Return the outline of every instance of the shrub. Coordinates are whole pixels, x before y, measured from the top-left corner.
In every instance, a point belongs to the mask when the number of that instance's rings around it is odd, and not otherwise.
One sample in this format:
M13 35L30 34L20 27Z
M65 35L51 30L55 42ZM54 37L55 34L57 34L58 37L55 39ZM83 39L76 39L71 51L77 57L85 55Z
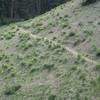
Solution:
M0 52L0 62L4 57L5 56L4 53Z
M68 27L68 23L63 23L62 26L62 28L64 28Z
M82 57L82 55L78 55L76 60L75 61L76 64L84 63L85 61Z
M12 95L16 93L14 92L16 92L22 87L19 85L15 85L13 86L7 87L5 91L4 92L5 95Z
M8 33L4 33L3 35L6 40L12 39L13 36L14 38L15 34L14 32L6 32Z
M32 68L30 71L30 73L35 73L33 72L39 71L39 68Z
M93 86L94 87L98 90L100 91L100 75L95 78L97 79L92 80L91 83Z
M30 42L26 42L28 43L23 43L23 49L26 50L32 47L32 43Z
M51 45L51 42L48 46L49 49L54 50L62 47L60 46L62 45L52 43Z
M98 78L96 80L97 82L97 86L100 91L100 75L96 77Z
M79 77L80 80L85 81L86 79L85 73L82 73Z
M72 72L73 71L77 70L77 66L72 66L74 67L71 67Z
M70 37L75 36L76 33L74 32L70 32L68 36Z
M96 68L95 66L96 71L100 71L100 64L96 64Z
M86 36L90 36L94 33L92 31L86 30L85 29L84 34L86 34Z
M93 50L96 54L96 56L100 56L100 48L97 48L96 45L92 45L92 48Z
M22 41L26 41L30 39L29 34L24 32L23 32L19 34L21 42Z
M100 21L99 20L97 24L100 25Z
M16 73L16 71L14 67L13 68L13 64L7 63L3 63L5 64L2 64L1 70L1 74L6 75L5 77L7 78L8 76L14 73L15 75Z
M100 56L100 48L96 48L96 56Z
M54 68L54 64L46 63L48 64L44 64L43 66L43 70L44 69L52 70L50 69Z
M48 22L48 27L55 27L55 23L53 22Z
M56 95L50 95L48 98L48 100L56 100Z
M83 4L83 6L91 4L96 2L97 1L99 0L84 0L86 1L83 0L82 6Z

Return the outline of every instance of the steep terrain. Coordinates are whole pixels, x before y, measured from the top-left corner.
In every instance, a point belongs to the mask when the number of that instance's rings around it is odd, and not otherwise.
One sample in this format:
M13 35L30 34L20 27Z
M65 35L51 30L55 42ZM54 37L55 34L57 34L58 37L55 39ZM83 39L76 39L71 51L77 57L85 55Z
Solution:
M81 6L80 2L77 2L81 0L77 0L73 2L74 3L70 2L68 3L59 7L58 7L42 16L39 17L33 20L33 19L28 21L24 23L22 23L22 27L26 28L24 29L29 29L33 34L37 34L44 37L44 36L48 38L53 39L63 44L73 48L78 51L87 56L88 56L93 59L99 60L100 56L99 57L100 49L100 45L99 41L100 35L100 15L100 2L98 2L95 4L90 5L85 7L79 7Z
M100 35L100 2L87 6L82 7L80 0L73 0L54 9L40 16L30 20L23 22L21 22L7 26L0 27L0 100L100 100L100 62L99 64L100 58L100 39L99 41Z

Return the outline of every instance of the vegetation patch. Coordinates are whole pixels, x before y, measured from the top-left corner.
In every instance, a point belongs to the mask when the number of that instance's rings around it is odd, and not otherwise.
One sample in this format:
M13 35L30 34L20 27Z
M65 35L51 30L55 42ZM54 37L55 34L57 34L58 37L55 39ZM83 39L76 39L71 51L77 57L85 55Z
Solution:
M54 68L55 64L53 64L47 63L43 65L43 69L48 69L46 70L50 71Z
M28 41L30 39L29 34L30 33L23 32L21 33L19 33L20 39L22 41Z
M48 98L48 100L56 100L56 95L50 95Z
M8 40L11 39L13 39L11 38L15 36L15 33L13 32L8 32L3 34L4 38Z
M11 95L15 94L21 87L21 85L15 85L7 87L5 91L4 90L4 94L8 96Z
M95 70L98 71L100 71L100 64L96 64Z
M23 100L21 99L28 100L28 99L35 100L91 100L91 99L95 100L99 100L100 92L100 77L99 73L100 71L100 67L99 63L95 64L96 60L92 62L92 58L99 61L99 33L97 21L97 18L99 18L99 2L94 4L93 6L88 6L86 7L80 6L80 0L73 0L62 5L52 10L51 11L33 19L27 20L27 21L10 24L6 26L0 27L0 39L1 37L0 44L0 99L3 100ZM30 33L36 34L32 38ZM5 39L6 35L10 35ZM94 43L94 47L90 46ZM38 4L39 0L37 0ZM77 56L75 55L80 54Z

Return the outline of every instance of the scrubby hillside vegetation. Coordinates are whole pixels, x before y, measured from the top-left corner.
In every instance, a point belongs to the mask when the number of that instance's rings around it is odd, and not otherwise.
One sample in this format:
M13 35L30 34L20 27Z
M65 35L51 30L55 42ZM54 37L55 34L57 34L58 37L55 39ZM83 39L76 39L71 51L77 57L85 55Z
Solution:
M44 14L33 19L28 20L23 22L14 23L0 27L0 100L100 100L100 42L100 3L99 1L86 6L82 6L81 0L71 0L71 1L61 5Z

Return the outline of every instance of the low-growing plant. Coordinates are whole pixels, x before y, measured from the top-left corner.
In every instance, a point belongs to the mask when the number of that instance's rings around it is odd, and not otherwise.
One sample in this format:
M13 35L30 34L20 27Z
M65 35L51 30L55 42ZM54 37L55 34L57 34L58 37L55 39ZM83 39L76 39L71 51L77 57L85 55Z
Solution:
M54 69L55 64L49 63L47 63L43 65L43 69L46 69L50 71L53 67Z
M87 39L85 38L80 38L82 39L78 38L77 38L73 44L73 46L76 46L82 43Z
M76 35L76 33L74 32L70 32L68 36L71 37Z
M27 67L28 68L32 66L36 61L36 59L34 62L34 59L28 59L26 60L22 60L20 64L22 65L20 66L24 68Z
M83 0L82 5L84 6L97 2L95 1L100 1L98 0Z
M56 61L57 61L62 64L67 64L68 63L68 59L66 55L68 54L64 55L59 58L57 57ZM65 51L61 51L61 53L63 52Z
M30 71L30 73L35 73L33 72L39 71L39 68L32 68Z
M100 75L98 75L96 80L97 82L97 86L100 92Z
M58 37L53 37L52 41L53 40L56 40L57 38Z
M100 91L100 75L97 75L99 76L95 76L97 77L90 82L93 86L95 89L96 87L96 91L97 89L99 93Z
M68 27L69 24L67 23L63 23L62 26L62 28L64 28Z
M16 93L21 87L21 85L15 85L11 86L7 87L9 86L7 86L4 92L5 95L12 95Z
M85 81L86 79L85 73L81 73L81 75L79 77L80 80Z
M56 100L56 95L50 95L48 98L48 100Z
M21 41L19 45L17 47L21 48L21 49L26 51L27 50L32 47L32 43L29 41Z
M77 59L75 61L76 64L84 63L86 61L81 57L83 56L79 54L77 57Z
M95 71L100 71L100 64L96 64L95 69L97 70Z
M44 24L41 22L39 22L35 24L36 28L38 26L42 26Z
M30 39L29 33L24 32L20 32L22 33L19 33L20 39L22 41L26 41Z
M48 27L55 27L55 23L53 22L48 22Z
M6 32L8 33L4 33L3 35L6 40L12 39L13 36L14 38L15 34L14 32Z
M59 44L49 43L48 48L52 50L59 48L61 48L61 45Z
M83 32L86 36L86 37L90 36L94 33L92 31L86 30Z
M1 50L0 53L0 62L5 56L5 55Z
M97 24L100 25L100 21L99 20Z
M96 48L96 56L100 56L100 48Z
M13 70L14 72L14 69L13 64L8 63L4 63L4 65L3 63L1 69L2 67L2 74L7 74L7 75L11 73Z
M77 70L77 66L73 66L73 68L72 66L70 70L75 71Z

